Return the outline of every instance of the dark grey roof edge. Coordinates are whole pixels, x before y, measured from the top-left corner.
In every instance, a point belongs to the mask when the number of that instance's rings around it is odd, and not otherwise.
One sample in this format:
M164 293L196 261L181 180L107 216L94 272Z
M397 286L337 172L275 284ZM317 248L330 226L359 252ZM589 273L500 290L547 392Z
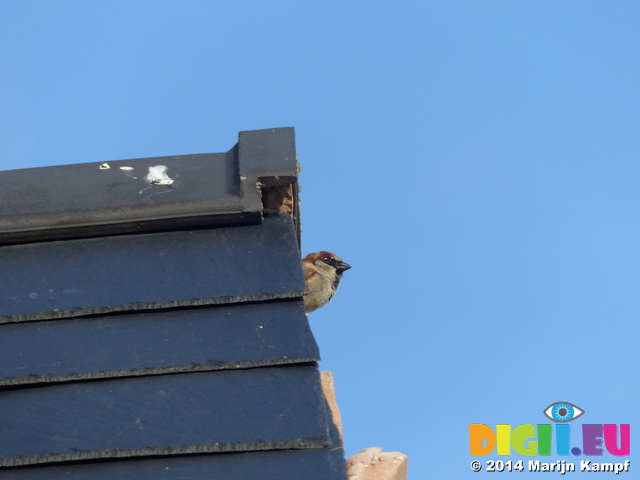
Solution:
M101 372L69 373L64 372L53 375L33 375L22 377L0 378L0 387L12 387L24 385L43 384L87 380L99 380L109 378L172 374L178 373L207 372L225 370L233 370L298 364L316 362L320 360L320 356L310 356L293 358L281 357L276 357L265 360L243 361L204 365L187 364L164 367L154 367Z
M101 169L100 162L4 171L0 172L0 244L6 244L120 234L150 232L199 227L259 223L263 217L260 187L297 183L298 165L295 152L295 132L293 127L239 132L238 144L225 153L146 158L104 162L109 167ZM153 166L166 166L169 184L150 182L149 176Z
M192 299L176 301L132 303L117 305L58 310L10 315L0 315L0 325L10 323L71 318L90 315L99 315L117 312L121 312L147 310L214 305L221 305L239 303L297 298L305 295L306 289L276 293L270 293L250 294L234 296L223 296L200 299Z
M206 227L259 224L262 219L261 211L230 214L195 215L172 218L168 218L149 220L140 220L118 223L93 223L68 227L38 228L5 232L0 227L0 245L20 244L33 242L63 240L137 233L148 233Z
M54 321L9 323L0 326L0 390L4 391L3 386L42 384L83 380L97 380L109 378L230 370L287 365L312 362L321 358L309 325L302 300L277 301L155 311L64 319Z
M271 450L280 450L322 448L331 447L331 439L327 436L321 437L303 437L289 440L224 443L162 447L156 447L150 446L145 448L131 449L108 449L88 451L81 451L70 453L55 453L44 455L32 455L16 457L8 457L0 458L0 467L12 467L50 463L85 460L138 457L165 455L177 455L209 453L248 452Z

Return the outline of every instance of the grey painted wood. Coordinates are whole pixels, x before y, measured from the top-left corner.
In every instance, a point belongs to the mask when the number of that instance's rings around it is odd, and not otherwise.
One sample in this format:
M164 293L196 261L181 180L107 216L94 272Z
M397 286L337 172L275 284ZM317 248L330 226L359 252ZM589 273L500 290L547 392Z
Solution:
M135 233L207 226L259 223L262 213L258 184L277 185L296 182L298 169L295 154L295 137L293 127L240 132L238 144L225 153L215 153L97 162L5 171L0 171L0 244L128 233Z

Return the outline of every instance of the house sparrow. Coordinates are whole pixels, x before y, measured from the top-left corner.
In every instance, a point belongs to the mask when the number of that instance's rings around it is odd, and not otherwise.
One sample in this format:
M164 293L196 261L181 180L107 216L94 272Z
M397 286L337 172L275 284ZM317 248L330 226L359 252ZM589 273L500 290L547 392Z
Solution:
M304 297L305 309L307 313L311 312L323 306L330 301L335 293L342 278L343 272L353 267L343 261L336 255L330 252L325 251L321 251L316 253L312 253L306 256L302 261L304 276L308 292Z

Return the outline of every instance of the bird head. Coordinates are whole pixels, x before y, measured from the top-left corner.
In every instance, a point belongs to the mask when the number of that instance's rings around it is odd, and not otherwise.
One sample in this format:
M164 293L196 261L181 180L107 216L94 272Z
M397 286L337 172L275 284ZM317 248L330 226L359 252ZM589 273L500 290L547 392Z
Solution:
M303 260L312 264L315 265L319 262L322 262L331 267L335 268L338 273L341 274L352 267L335 254L330 252L325 251L321 251L316 253L312 253L306 256Z

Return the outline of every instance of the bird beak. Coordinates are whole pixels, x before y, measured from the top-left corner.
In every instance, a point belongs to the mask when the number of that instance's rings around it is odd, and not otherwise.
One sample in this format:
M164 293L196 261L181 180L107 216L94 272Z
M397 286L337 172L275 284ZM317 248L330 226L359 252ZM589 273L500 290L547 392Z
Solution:
M336 270L340 272L343 272L347 270L352 268L350 265L344 262L340 262L336 267Z

